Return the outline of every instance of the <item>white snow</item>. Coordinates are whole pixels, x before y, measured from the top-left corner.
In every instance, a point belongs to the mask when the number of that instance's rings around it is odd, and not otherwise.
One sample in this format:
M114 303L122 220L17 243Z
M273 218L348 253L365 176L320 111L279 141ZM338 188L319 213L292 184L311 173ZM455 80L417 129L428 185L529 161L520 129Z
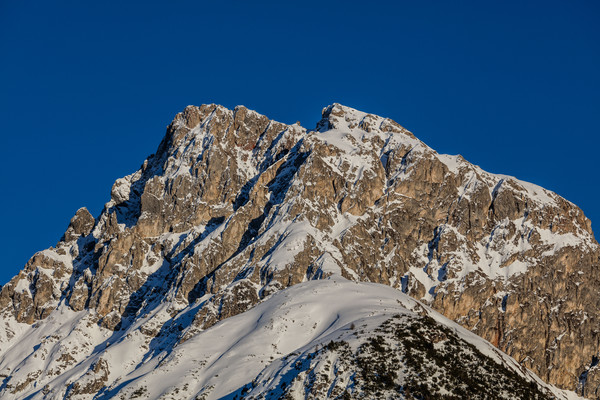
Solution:
M0 353L0 371L8 365L19 365L14 371L19 377L38 370L47 371L52 369L61 350L55 346L67 341L81 349L81 353L73 355L80 362L67 372L55 378L42 374L38 384L15 396L8 394L6 398L55 399L62 398L66 386L71 382L93 379L86 373L100 358L108 363L110 373L104 395L131 397L134 391L143 389L147 398L157 398L177 390L177 399L193 399L198 393L205 393L208 400L221 398L249 383L263 371L262 377L277 373L278 360L290 353L301 353L340 338L349 339L348 327L353 323L373 329L396 314L413 315L424 311L437 321L451 328L462 338L473 344L483 353L508 366L516 372L549 388L561 399L577 398L574 394L561 391L544 383L511 358L497 350L489 343L403 293L384 285L352 282L338 277L333 279L306 282L278 292L245 313L223 320L208 330L200 332L170 352L151 353L138 327L144 323L143 318L125 332L112 333L89 323L85 312L75 313L62 306L59 311L22 334L18 343ZM158 320L168 319L166 305L156 311ZM41 388L48 383L49 393L44 397ZM48 355L45 361L41 356L42 349ZM79 397L90 400L93 395Z

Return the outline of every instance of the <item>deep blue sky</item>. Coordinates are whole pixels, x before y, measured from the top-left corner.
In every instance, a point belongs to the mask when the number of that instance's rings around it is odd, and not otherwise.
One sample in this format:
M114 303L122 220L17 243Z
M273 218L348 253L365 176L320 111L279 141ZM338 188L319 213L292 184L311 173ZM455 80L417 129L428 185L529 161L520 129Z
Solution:
M240 103L280 121L314 127L323 106L336 102L395 119L440 153L459 154L490 172L505 173L545 186L579 205L600 230L598 162L600 109L600 4L596 1L475 1L305 2L180 1L160 2L0 1L0 108L2 143L0 147L2 191L0 198L0 285L11 279L34 252L56 244L77 208L85 205L96 216L108 199L113 180L134 171L155 150L173 116L188 104L219 103L231 108Z

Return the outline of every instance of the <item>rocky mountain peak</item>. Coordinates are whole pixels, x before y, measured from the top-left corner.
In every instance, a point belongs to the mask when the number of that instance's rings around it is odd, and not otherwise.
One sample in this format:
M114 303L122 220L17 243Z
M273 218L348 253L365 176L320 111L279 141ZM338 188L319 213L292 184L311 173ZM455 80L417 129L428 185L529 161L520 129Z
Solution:
M146 349L123 373L132 373L148 359L160 364L165 349L173 349L225 319L241 314L283 289L311 280L334 279L385 284L425 303L500 348L548 382L582 393L600 384L600 371L593 361L600 349L600 251L588 220L579 208L552 192L512 177L488 173L458 156L440 155L391 119L361 112L336 103L323 109L323 117L313 132L297 124L286 125L239 105L233 111L219 105L188 106L174 118L155 154L144 161L138 170L114 182L109 200L97 219L81 208L74 216L61 243L35 255L17 276L0 290L0 368L15 368L16 353L1 353L26 337L33 338L43 329L55 329L57 338L19 358L20 372L7 374L0 393L35 393L34 380L58 392L70 368L90 362L90 371L81 371L90 380L114 360L96 348L104 342L92 335L111 337L108 343L133 343ZM70 332L55 328L59 313L72 315ZM77 339L77 353L52 347L70 349L66 337L85 334L95 339ZM52 370L38 365L42 355L51 358ZM108 374L98 387L119 386ZM83 395L82 385L70 390Z
M80 237L89 235L93 228L95 224L95 219L85 207L81 207L71 219L68 227L66 232L61 240L65 242L69 242Z
M351 131L360 130L369 133L373 132L403 134L415 139L414 135L405 129L396 122L390 119L363 112L337 103L334 103L322 109L322 118L317 124L316 130L321 132L329 130Z

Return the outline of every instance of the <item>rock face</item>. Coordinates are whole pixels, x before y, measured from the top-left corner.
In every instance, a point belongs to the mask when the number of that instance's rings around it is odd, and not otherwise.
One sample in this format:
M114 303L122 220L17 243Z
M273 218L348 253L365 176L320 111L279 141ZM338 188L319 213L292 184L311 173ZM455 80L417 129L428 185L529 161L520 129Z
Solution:
M457 156L439 155L394 121L335 104L325 108L315 131L308 131L298 124L284 125L243 107L230 110L218 105L189 106L175 117L158 149L135 173L116 181L103 211L95 220L86 209L78 210L57 247L36 254L19 274L0 290L0 377L5 376L0 393L29 393L33 386L57 381L49 372L59 376L94 352L93 339L85 339L84 325L113 336L120 332L134 332L152 355L186 341L221 320L245 312L274 292L304 281L332 277L390 285L427 304L487 340L550 383L599 399L600 373L597 363L600 346L600 248L592 233L591 224L579 208L554 193L511 177L491 174ZM58 312L75 312L85 316L69 330L45 341L56 347L39 346L20 358L9 350L29 329L26 324L54 324ZM50 366L38 370L26 360L44 350ZM74 353L65 338L78 336L79 350ZM108 365L96 360L89 370L108 371ZM81 383L69 389L72 396L87 390ZM104 371L105 380L94 378L100 391L110 379Z

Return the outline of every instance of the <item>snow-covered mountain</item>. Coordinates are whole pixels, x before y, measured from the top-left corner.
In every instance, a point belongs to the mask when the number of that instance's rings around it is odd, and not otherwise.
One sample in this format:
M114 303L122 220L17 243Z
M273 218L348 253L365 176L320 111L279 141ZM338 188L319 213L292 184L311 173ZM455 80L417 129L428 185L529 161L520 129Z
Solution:
M395 122L336 104L325 108L315 131L279 123L241 106L232 111L217 105L189 106L173 120L155 155L150 156L136 172L114 182L109 203L97 218L80 208L57 246L36 254L21 272L0 290L0 396L4 398L249 398L397 397L442 396L472 397L476 387L482 398L535 398L571 396L548 383L595 398L598 385L600 249L586 217L577 206L540 187L509 177L487 173L458 156L440 155ZM432 310L429 306L463 326L464 330ZM512 357L494 350L479 335Z

